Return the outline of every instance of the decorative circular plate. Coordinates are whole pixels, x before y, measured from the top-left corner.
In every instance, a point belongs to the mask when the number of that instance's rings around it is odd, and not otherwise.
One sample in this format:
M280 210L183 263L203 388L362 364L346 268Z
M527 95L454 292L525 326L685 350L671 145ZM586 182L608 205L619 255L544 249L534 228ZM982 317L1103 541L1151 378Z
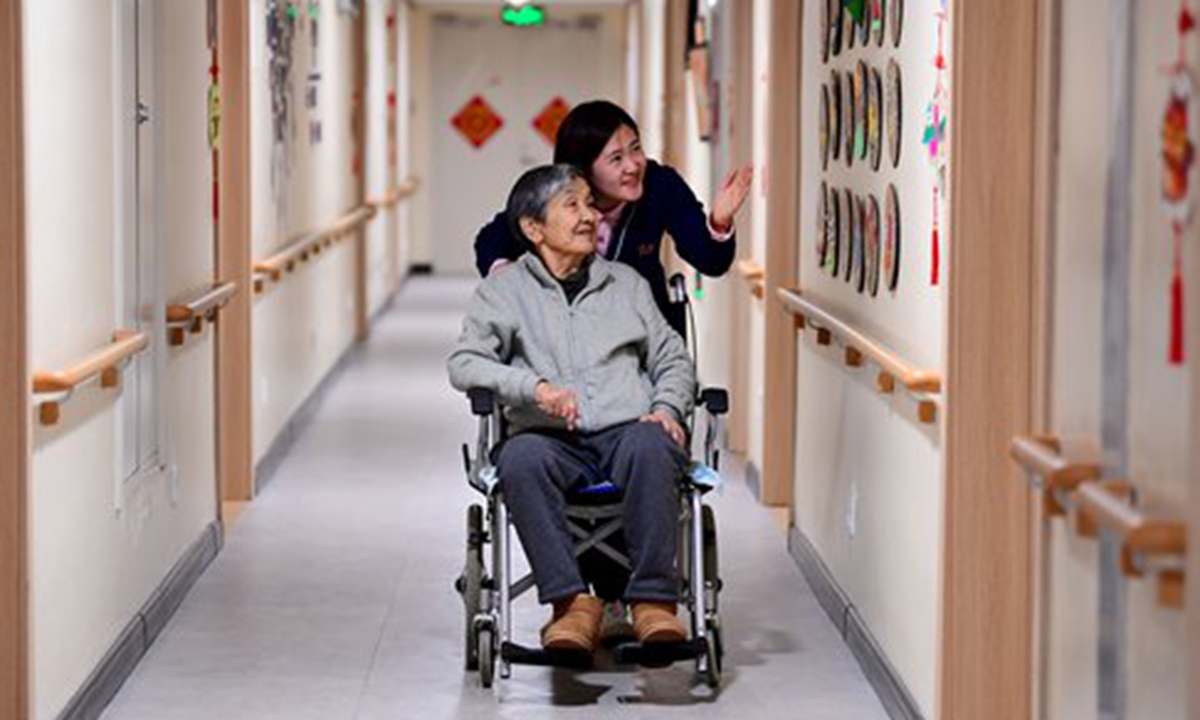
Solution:
M895 60L891 60L888 65L887 76L886 98L883 104L886 116L886 133L892 167L898 167L901 159L902 141L902 124L903 106L901 68Z
M826 200L826 225L825 230L826 246L823 267L831 275L836 277L838 271L840 236L842 231L840 194L836 188L829 188Z
M836 161L840 156L842 141L842 89L841 74L835 69L831 74L831 80L828 86L829 92L829 110L830 122L829 133L830 155Z
M867 139L867 119L869 86L869 72L867 64L863 61L859 61L854 75L854 99L855 109L854 132L854 144L856 159L865 160L868 154Z
M883 241L881 269L883 281L889 291L894 292L898 285L900 270L901 242L901 218L898 192L895 185L889 185L887 194L882 241Z
M853 288L862 293L865 287L865 260L864 241L866 220L865 203L863 197L856 197L854 205L855 218L853 232L852 262L853 270L850 278Z
M856 101L856 93L854 89L855 81L855 72L846 70L842 86L843 107L842 122L845 146L845 159L847 167L853 166L855 155L855 131L857 110L855 105Z
M867 140L869 159L872 170L878 171L881 164L883 148L882 135L883 113L883 85L881 75L877 68L871 68L867 96Z
M827 196L828 190L826 183L822 182L820 187L817 211L817 230L815 238L815 245L818 267L824 266L827 247L827 230L829 209Z
M842 190L841 217L841 231L838 269L845 280L849 282L852 265L852 250L855 220L854 208L855 204L853 194L849 187Z
M819 114L819 130L820 152L821 164L822 170L827 169L830 150L830 122L829 89L827 86L822 86L821 91Z
M830 46L830 54L835 57L841 54L842 48L842 32L844 13L844 8L841 0L828 0L829 14L828 43Z
M875 44L879 47L883 47L885 43L886 29L887 25L886 21L887 17L886 13L888 5L886 0L868 0L871 7L872 31L874 36Z
M889 10L889 24L891 27L891 34L893 47L899 48L901 43L903 30L904 0L891 0Z
M865 279L867 292L874 298L878 293L880 276L880 207L876 197L872 194L866 201L864 229Z

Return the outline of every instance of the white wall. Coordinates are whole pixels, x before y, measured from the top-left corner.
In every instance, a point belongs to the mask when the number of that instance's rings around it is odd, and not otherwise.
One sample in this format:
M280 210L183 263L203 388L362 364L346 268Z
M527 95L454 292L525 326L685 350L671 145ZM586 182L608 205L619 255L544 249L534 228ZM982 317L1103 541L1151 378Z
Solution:
M338 11L336 0L321 0L319 56L311 56L308 30L296 35L292 76L294 134L284 151L290 163L291 173L281 179L280 205L271 184L272 132L268 78L269 60L266 47L265 0L253 0L251 11L252 136L253 216L252 254L256 260L267 257L299 235L326 227L358 205L358 179L352 172L354 149L352 130L355 30L352 18ZM353 341L355 331L354 298L354 240L346 240L300 266L282 282L255 299L253 315L254 458L261 459L282 428ZM310 110L303 103L306 79L315 59L322 74L319 107ZM323 124L323 141L314 145L309 141L309 121L317 117Z
M178 493L173 497L170 471L146 475L124 483L119 476L117 394L87 386L63 407L63 420L51 429L34 424L30 511L33 718L55 718L180 556L215 517L214 445L212 427L212 334L208 332L169 352L165 398L170 450L164 460L177 472ZM117 172L114 147L116 47L113 2L65 0L56 4L25 2L25 67L30 285L30 363L33 368L59 369L107 342L116 325L114 178ZM162 179L165 222L161 232L166 297L178 297L212 279L211 182L205 118L209 58L205 43L204 4L179 0L160 1L163 46L171 49L160 65L165 96L155 109L155 121L163 126L165 161L172 171Z
M1113 141L1108 120L1111 114L1109 16L1084 0L1066 0L1061 40L1062 56L1054 254L1051 428L1083 452L1097 452L1103 415L1103 264L1107 169ZM1130 370L1128 430L1130 473L1148 513L1182 520L1186 497L1187 451L1196 434L1188 418L1188 369L1168 367L1167 353L1172 234L1161 198L1161 121L1169 87L1161 69L1175 58L1175 6L1139 6L1135 78L1132 251L1130 310ZM1050 541L1046 557L1044 718L1096 718L1099 562L1096 541L1078 537L1064 521L1046 523ZM1186 650L1182 612L1158 606L1152 581L1130 581L1126 620L1121 629L1127 646L1127 718L1184 718Z
M801 131L801 197L799 201L799 284L805 293L924 369L942 370L946 327L941 289L929 285L932 171L920 143L926 102L933 92L937 28L921 4L908 2L901 48L856 45L823 64L819 45L820 3L805 3L802 66ZM817 347L811 332L798 341L797 442L794 494L795 524L812 542L865 621L926 716L934 717L938 655L942 491L941 426L918 423L913 400L901 392L889 397L874 389L874 369L853 370L843 365L840 349ZM824 272L816 263L817 202L822 180L833 186L876 195L882 211L889 182L899 190L903 231L900 282L895 294L882 287L874 299ZM900 167L893 169L886 153L878 173L858 159L851 169L833 158L822 173L817 129L821 87L835 68L843 73L864 60L884 73L892 57L903 67L903 144Z

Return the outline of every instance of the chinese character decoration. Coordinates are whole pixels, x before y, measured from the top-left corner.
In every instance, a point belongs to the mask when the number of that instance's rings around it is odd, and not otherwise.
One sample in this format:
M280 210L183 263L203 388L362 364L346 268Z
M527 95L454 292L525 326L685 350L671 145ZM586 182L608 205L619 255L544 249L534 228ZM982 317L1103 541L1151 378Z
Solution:
M940 284L940 241L941 209L946 193L949 161L948 128L950 95L947 82L948 66L945 55L945 30L948 19L947 0L939 0L940 8L936 15L938 26L938 49L934 61L936 76L934 92L926 108L926 122L922 141L927 151L927 157L935 172L935 181L933 189L933 199L930 282L934 287Z
M532 121L532 126L551 147L555 145L559 128L570 110L570 105L561 97L555 96Z
M1163 197L1171 223L1174 241L1172 278L1170 285L1170 332L1168 360L1171 365L1181 365L1184 361L1184 292L1182 274L1182 249L1183 238L1191 223L1191 205L1190 174L1196 152L1190 131L1190 104L1192 93L1191 68L1187 65L1186 36L1195 29L1195 19L1188 6L1188 0L1181 0L1178 22L1178 55L1176 61L1167 68L1169 83L1169 95L1162 122L1161 132L1163 165L1162 180Z
M458 130L471 146L477 149L482 148L504 124L503 120L481 96L475 95L451 119L451 125Z

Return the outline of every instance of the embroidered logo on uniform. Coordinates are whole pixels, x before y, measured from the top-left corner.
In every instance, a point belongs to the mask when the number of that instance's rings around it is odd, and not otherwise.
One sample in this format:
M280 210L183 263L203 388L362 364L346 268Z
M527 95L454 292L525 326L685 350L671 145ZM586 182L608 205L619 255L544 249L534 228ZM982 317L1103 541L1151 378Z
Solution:
M654 253L655 247L653 243L646 243L638 246L638 252L640 256L644 257L649 256Z

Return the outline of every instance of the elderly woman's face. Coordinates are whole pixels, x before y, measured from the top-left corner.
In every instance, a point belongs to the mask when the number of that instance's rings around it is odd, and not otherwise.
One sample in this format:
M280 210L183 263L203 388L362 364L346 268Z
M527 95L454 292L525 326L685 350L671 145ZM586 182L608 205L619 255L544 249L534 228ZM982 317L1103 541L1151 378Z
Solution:
M527 235L546 260L546 252L559 256L585 257L595 252L598 215L593 203L591 190L587 182L577 178L551 198L547 205L545 223L526 218L521 222Z
M606 205L639 200L643 193L643 182L646 165L646 157L640 143L640 137L628 126L622 125L617 129L593 164L589 174L600 200Z

